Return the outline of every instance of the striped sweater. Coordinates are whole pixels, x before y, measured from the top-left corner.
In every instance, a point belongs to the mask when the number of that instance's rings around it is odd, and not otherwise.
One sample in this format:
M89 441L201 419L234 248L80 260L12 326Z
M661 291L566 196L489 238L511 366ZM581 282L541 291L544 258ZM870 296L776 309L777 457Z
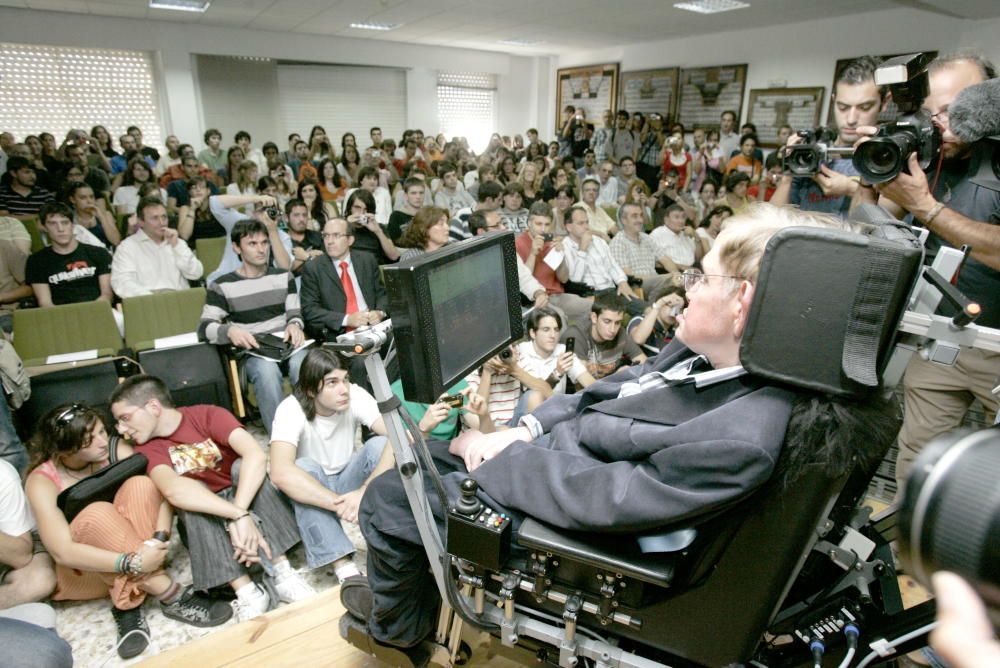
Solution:
M211 343L223 345L229 343L228 332L230 326L235 325L254 334L261 334L283 331L288 324L294 323L303 328L299 297L293 275L285 270L269 267L263 276L255 278L245 278L234 271L223 275L209 285L198 331L199 337Z

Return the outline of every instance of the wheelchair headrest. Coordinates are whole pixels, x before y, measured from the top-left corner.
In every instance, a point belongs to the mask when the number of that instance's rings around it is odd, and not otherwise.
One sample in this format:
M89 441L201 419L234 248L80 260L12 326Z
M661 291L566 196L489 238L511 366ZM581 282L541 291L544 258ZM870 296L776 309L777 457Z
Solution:
M920 270L923 252L919 243L906 227L881 221L868 210L865 218L875 223L861 232L812 227L789 227L778 232L768 241L761 263L758 280L740 350L741 363L750 373L791 385L840 396L865 394L878 386L892 349L895 333Z

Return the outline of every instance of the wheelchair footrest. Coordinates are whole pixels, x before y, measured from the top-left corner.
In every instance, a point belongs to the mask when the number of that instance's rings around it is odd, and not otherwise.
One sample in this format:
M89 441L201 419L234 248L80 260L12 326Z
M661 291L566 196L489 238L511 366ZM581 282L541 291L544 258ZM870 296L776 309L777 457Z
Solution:
M341 637L353 646L374 657L383 663L396 668L421 668L428 665L435 650L435 644L425 641L414 647L405 649L395 647L377 642L369 633L366 622L362 622L349 613L345 613L340 619L339 626Z

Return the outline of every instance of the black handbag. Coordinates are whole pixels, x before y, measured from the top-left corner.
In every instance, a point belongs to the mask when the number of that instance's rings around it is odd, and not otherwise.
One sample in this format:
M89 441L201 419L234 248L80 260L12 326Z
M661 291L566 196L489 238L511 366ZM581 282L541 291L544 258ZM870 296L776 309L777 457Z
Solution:
M63 490L57 497L57 505L63 513L67 522L71 522L82 510L92 503L102 501L111 503L122 484L131 477L145 474L148 463L146 456L138 453L121 460L117 458L118 436L113 436L109 443L109 465L88 477Z

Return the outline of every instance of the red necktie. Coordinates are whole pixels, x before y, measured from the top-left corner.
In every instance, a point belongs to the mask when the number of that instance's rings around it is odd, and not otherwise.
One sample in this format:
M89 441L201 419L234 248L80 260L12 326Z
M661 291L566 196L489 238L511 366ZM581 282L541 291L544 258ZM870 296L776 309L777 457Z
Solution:
M346 316L358 312L358 304L354 287L348 268L349 264L345 261L341 261L339 265L341 270L341 279L343 288L346 298ZM354 327L346 327L345 331L352 331Z

